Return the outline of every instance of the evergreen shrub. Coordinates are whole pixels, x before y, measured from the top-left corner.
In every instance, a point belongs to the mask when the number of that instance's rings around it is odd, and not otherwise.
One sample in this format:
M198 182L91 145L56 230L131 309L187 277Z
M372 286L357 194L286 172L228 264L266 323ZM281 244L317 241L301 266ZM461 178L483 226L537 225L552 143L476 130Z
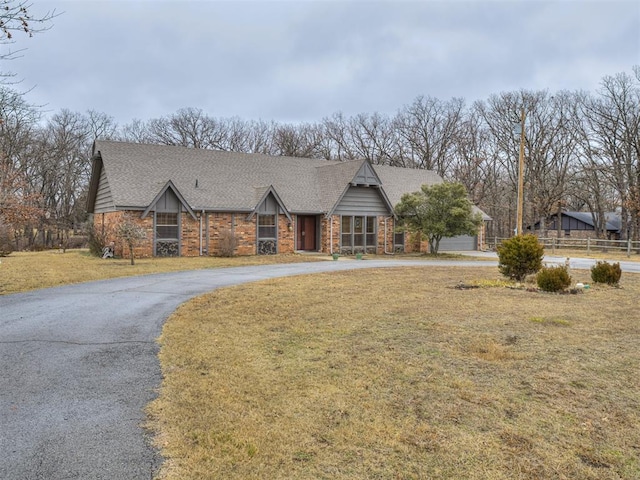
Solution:
M530 235L518 235L504 241L497 247L497 251L499 259L499 270L504 276L521 282L528 275L536 273L542 268L542 261L544 254L544 248L538 241L538 237Z
M544 267L537 273L536 280L538 288L547 292L560 292L565 290L571 285L571 278L566 267L564 266L558 266L554 267Z
M605 283L613 286L619 284L622 272L619 263L611 264L605 261L597 261L595 265L591 269L591 277L594 283Z

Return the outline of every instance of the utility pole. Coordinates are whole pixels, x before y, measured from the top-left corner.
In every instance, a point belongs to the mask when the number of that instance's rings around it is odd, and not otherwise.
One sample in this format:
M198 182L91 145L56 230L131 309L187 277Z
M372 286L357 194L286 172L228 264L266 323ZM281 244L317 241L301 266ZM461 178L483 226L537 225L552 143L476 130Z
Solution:
M523 190L524 184L524 155L525 133L525 110L523 105L521 109L520 139L518 179L517 200L517 210L516 231L516 235L522 235L523 231L523 202L524 194Z

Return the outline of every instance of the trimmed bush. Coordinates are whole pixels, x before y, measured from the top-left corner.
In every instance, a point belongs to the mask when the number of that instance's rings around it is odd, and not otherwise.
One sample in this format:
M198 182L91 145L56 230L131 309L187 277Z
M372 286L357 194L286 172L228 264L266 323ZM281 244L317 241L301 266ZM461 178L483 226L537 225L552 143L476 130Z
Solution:
M542 267L542 261L544 254L544 248L538 241L537 237L529 234L516 236L504 241L497 247L497 251L499 259L499 270L504 276L521 282L527 275L537 273Z
M595 265L591 269L591 277L594 283L605 283L613 286L618 285L622 274L619 262L617 263L611 264L605 261L597 261Z
M558 292L566 290L571 285L571 278L566 267L564 266L558 266L554 267L544 267L537 273L536 280L538 288L547 292Z

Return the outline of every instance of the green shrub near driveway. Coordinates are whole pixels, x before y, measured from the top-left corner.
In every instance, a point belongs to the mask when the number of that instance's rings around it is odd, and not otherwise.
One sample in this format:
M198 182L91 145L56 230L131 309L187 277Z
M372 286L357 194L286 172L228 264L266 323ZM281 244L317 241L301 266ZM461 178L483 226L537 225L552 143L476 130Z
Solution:
M560 292L565 290L571 285L571 278L566 267L564 266L557 266L555 267L544 267L537 273L536 280L538 287L542 290L548 292Z
M594 283L605 283L609 285L618 285L621 277L621 268L619 263L611 264L605 261L597 261L595 265L591 269L591 277Z
M499 270L504 276L521 282L528 275L536 273L542 268L542 261L544 254L544 248L538 241L538 237L530 235L519 235L503 241L501 245L497 247L497 251L499 259Z

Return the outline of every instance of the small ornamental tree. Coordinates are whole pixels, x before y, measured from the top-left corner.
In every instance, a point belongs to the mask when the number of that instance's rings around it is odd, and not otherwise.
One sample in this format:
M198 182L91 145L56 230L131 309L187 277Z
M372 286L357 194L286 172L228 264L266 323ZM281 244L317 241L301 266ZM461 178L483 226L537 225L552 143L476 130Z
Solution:
M133 221L133 219L127 215L124 215L121 222L116 227L116 236L127 244L129 250L131 265L134 265L134 247L147 237L145 229L141 226Z
M430 253L437 255L441 239L461 235L476 235L479 227L482 223L482 217L480 213L474 214L464 186L459 183L445 183L429 186L423 185L420 191L404 194L395 209L400 221L400 230L423 234L428 238Z
M527 275L537 273L542 267L542 262L544 254L544 248L538 241L536 236L530 234L528 235L519 235L503 241L501 245L497 247L497 251L499 259L498 269L504 276L521 282Z

